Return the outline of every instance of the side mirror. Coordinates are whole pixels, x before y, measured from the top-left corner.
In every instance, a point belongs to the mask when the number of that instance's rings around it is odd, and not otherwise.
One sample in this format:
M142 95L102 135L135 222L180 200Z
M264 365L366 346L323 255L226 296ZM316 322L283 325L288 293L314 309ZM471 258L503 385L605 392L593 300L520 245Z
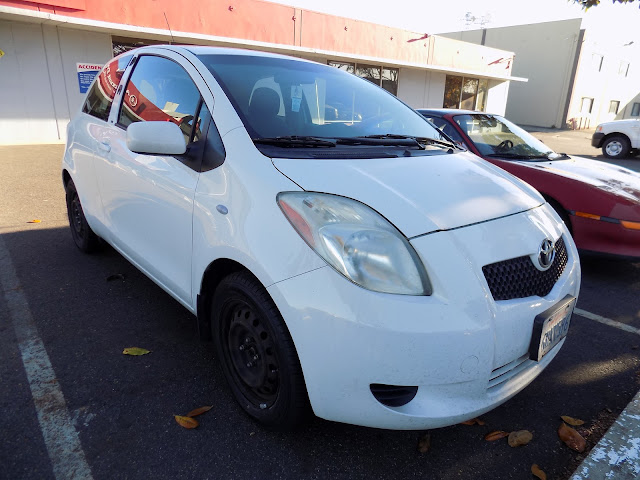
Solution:
M185 153L186 149L186 144L184 136L180 128L174 122L158 121L141 121L130 124L127 128L127 137L126 142L128 149L136 153L164 155L180 155Z

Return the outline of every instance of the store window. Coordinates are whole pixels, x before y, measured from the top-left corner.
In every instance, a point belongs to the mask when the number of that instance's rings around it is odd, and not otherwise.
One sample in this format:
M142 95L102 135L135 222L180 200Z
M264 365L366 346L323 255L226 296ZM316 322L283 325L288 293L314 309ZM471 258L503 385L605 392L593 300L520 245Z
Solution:
M398 69L382 67L382 76L381 85L384 89L397 96L398 78Z
M485 111L488 86L488 80L475 78L447 75L445 82L445 89L443 103L443 108L458 108L472 110Z
M610 101L609 113L617 114L619 109L619 106L620 102L616 100L611 100L613 101Z
M632 107L631 116L640 116L640 103L634 103Z
M327 64L334 67L365 79L381 87L394 95L397 95L399 70L392 68L382 66L334 61L328 61Z
M462 88L463 77L446 75L443 108L459 108Z

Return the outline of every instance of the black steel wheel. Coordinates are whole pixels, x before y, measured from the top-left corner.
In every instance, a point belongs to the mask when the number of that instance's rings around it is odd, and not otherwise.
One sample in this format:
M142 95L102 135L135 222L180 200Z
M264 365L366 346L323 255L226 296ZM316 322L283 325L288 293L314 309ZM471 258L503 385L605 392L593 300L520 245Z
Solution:
M90 253L99 250L101 243L100 239L91 229L85 217L82 207L74 182L69 180L66 186L66 203L69 223L73 239L77 247L82 251L86 253Z
M211 324L215 347L226 378L237 401L248 414L268 428L280 430L290 430L304 423L309 410L308 399L299 360L292 339L277 308L263 286L249 272L237 272L226 277L216 289L211 308L212 319Z

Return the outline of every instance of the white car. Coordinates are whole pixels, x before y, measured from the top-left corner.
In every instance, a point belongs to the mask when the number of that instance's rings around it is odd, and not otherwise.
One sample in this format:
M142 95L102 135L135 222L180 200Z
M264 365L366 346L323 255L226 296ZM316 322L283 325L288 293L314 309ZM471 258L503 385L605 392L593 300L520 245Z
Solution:
M626 119L602 123L597 126L592 138L592 147L601 148L604 155L609 158L623 158L632 155L637 155L640 150L640 119Z
M72 235L79 249L90 252L106 241L196 316L202 337L212 336L220 365L239 404L251 416L270 428L285 429L301 424L310 408L317 416L335 421L391 429L424 429L454 424L495 408L525 387L547 366L563 345L580 285L580 268L575 246L562 221L536 191L513 176L448 143L419 114L376 85L329 66L273 54L207 47L153 46L129 52L112 60L96 78L83 106L70 123L62 170Z

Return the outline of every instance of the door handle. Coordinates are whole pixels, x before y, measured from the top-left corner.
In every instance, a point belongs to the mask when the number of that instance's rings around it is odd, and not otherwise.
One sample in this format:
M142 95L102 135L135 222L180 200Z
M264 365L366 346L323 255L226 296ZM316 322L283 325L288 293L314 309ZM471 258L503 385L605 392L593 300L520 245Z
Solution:
M98 147L102 150L106 152L110 152L111 151L111 147L109 143L105 142L99 142Z

